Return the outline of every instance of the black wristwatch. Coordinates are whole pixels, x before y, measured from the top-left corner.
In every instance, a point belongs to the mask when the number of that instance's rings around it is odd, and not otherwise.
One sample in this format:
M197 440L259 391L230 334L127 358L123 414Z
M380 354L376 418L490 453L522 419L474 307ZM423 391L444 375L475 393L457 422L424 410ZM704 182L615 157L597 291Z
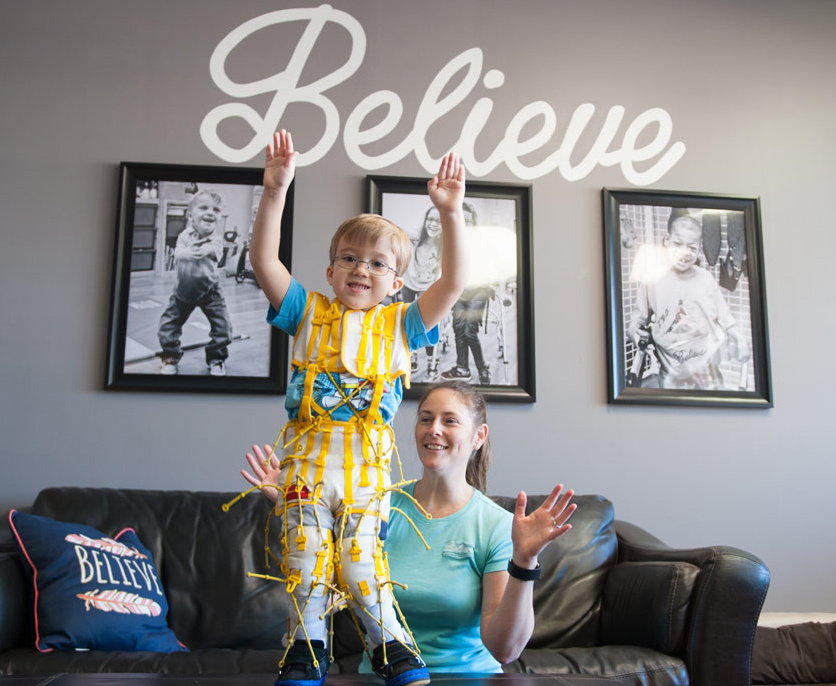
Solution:
M535 581L541 579L541 567L539 561L534 569L527 569L520 567L513 562L513 560L509 560L507 570L509 575L514 578L524 581Z

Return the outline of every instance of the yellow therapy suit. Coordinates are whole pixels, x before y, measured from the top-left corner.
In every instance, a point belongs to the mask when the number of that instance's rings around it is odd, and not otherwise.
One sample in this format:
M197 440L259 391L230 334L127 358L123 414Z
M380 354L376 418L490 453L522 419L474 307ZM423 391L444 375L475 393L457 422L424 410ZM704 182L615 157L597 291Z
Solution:
M410 352L404 327L405 303L378 306L368 311L347 310L339 301L311 291L307 298L304 314L293 339L291 363L295 373L304 373L304 389L297 415L285 425L274 445L274 453L281 446L278 511L282 521L280 566L294 607L289 618L288 646L296 640L326 640L326 616L333 593L349 604L363 624L372 646L395 639L410 648L414 643L396 609L383 544L389 513L391 459L396 453L393 430L380 414L381 401L399 376L408 388L410 369ZM325 375L339 393L328 397L331 407L324 407L315 400L315 385ZM352 409L349 421L335 421L331 415L339 406ZM403 484L402 475L395 487Z

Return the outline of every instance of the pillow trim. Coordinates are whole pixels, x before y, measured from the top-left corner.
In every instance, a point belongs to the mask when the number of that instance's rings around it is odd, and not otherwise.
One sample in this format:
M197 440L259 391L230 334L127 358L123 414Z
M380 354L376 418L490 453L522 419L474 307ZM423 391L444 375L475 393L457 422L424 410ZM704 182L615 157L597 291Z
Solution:
M42 653L47 653L54 652L56 648L41 648L41 643L39 622L40 616L38 611L39 599L38 570L31 558L27 549L14 523L13 515L19 511L13 508L9 514L9 525L18 543L20 549L33 572L34 600L34 605L33 609L34 617L35 641L35 646L38 651Z

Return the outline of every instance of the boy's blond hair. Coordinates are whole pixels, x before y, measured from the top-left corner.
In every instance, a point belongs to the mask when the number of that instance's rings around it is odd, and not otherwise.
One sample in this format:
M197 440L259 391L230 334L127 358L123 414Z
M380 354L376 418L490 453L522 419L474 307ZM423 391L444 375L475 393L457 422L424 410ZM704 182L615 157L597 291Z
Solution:
M412 243L406 232L389 220L379 215L366 213L357 215L346 220L340 225L331 240L329 256L331 263L336 258L339 245L343 239L350 243L361 245L378 243L388 239L396 260L395 269L398 275L403 275L409 264L412 251Z
M188 207L188 211L191 212L198 199L202 196L207 196L211 198L213 202L223 207L225 203L223 196L219 193L211 189L202 189L195 193L189 203Z

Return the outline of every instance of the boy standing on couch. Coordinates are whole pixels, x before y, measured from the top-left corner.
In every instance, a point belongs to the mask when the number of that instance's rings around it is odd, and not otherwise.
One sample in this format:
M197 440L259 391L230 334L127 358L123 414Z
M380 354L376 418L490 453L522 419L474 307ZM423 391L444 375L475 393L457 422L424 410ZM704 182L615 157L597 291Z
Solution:
M428 193L440 216L443 233L441 276L413 303L380 304L401 289L411 253L411 241L405 232L380 215L364 214L344 220L332 238L326 276L335 297L307 291L278 260L282 215L289 186L294 178L296 157L290 134L282 129L267 147L263 194L253 229L249 255L257 278L270 303L268 321L292 336L292 376L286 396L289 419L273 447L281 446L281 471L278 484L278 510L282 519L282 567L296 616L291 622L289 650L281 662L277 686L321 686L329 664L325 616L332 576L363 624L373 650L372 665L390 686L420 686L430 679L412 638L398 620L382 545L389 515L390 463L395 444L391 422L409 383L411 351L438 343L438 323L458 299L468 278L463 209L465 171L454 152L442 158L438 174L428 182Z

